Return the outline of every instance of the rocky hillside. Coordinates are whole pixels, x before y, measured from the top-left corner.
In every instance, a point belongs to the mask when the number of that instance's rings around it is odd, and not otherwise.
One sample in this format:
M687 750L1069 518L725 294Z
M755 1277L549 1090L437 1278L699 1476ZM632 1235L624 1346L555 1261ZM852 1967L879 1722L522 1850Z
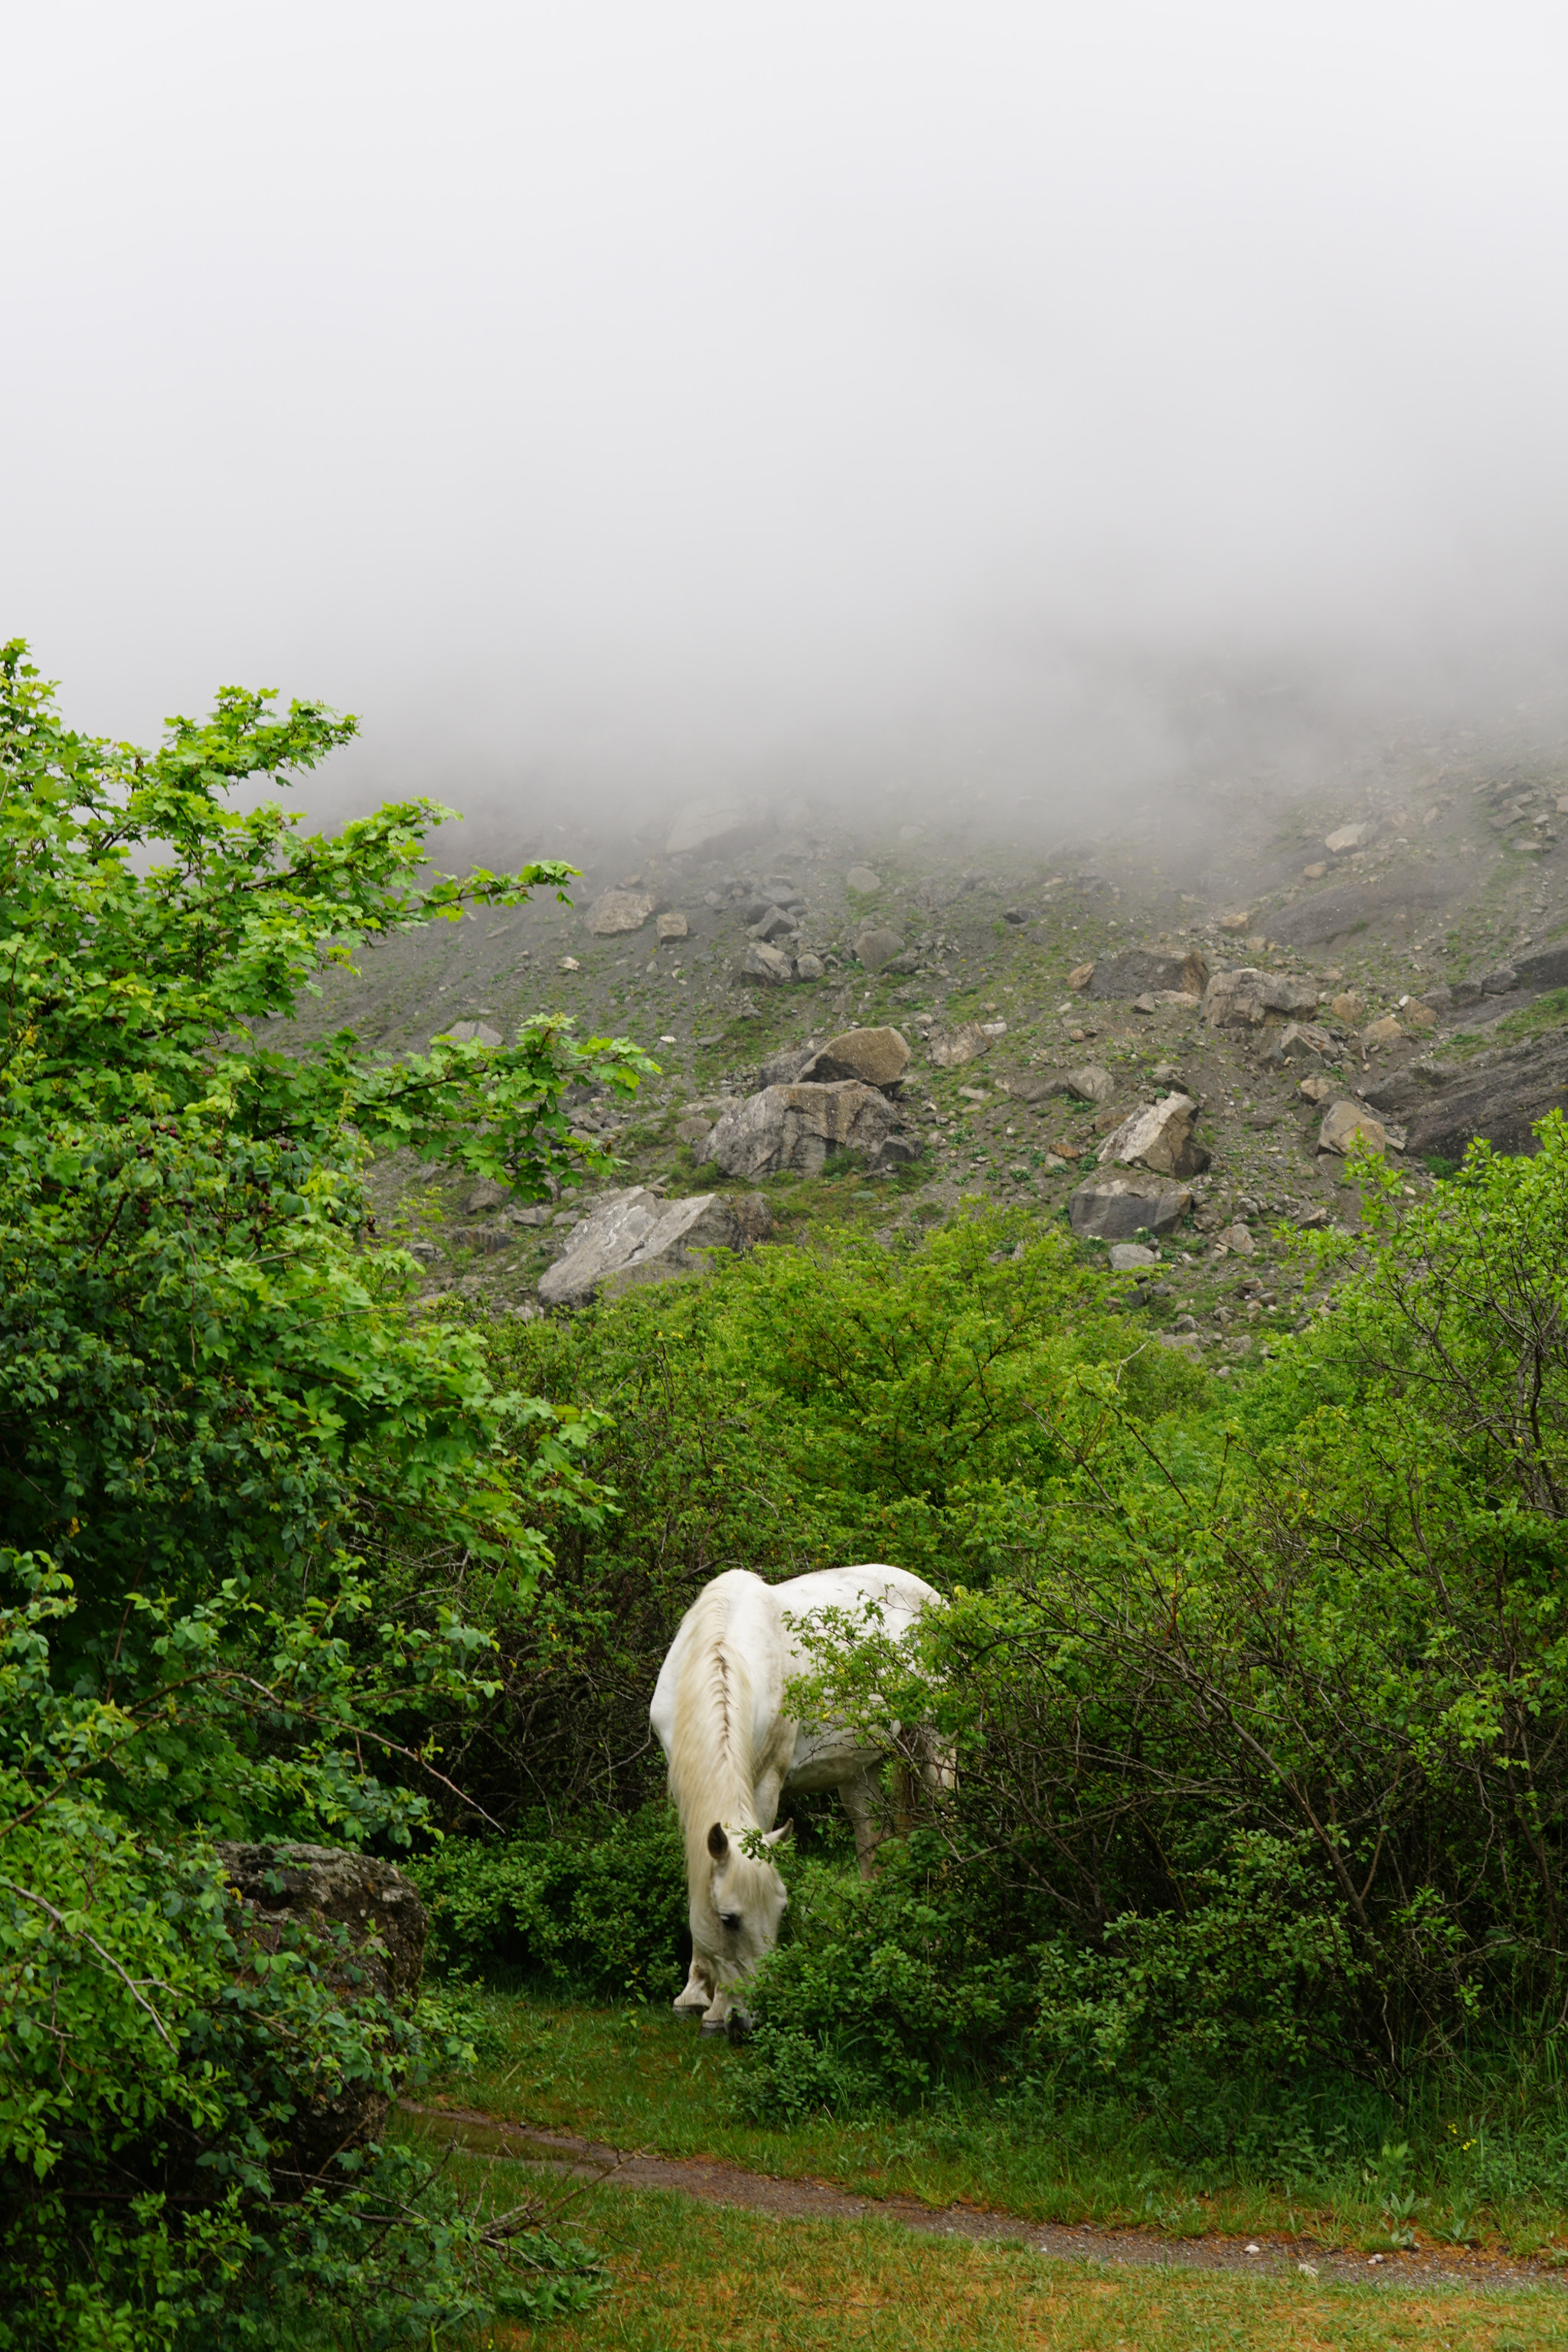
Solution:
M589 1098L574 1107L584 1129L612 1139L623 1168L616 1181L531 1207L395 1162L375 1171L381 1208L426 1264L428 1281L538 1312L541 1280L577 1252L580 1276L546 1283L545 1302L587 1294L636 1256L644 1274L699 1266L702 1245L748 1246L829 1215L888 1233L937 1219L967 1194L1067 1212L1084 1237L1132 1245L1143 1304L1186 1347L1247 1345L1247 1327L1300 1310L1267 1276L1269 1227L1358 1216L1343 1151L1358 1131L1393 1154L1413 1192L1458 1160L1474 1133L1510 1151L1530 1148L1529 1122L1568 1099L1568 894L1561 841L1568 814L1568 766L1454 739L1384 748L1325 785L1285 787L1273 777L1205 788L1140 827L1032 844L973 845L931 824L869 833L824 809L688 809L629 838L586 843L575 903L468 919L368 951L359 977L329 976L310 1028L350 1025L395 1053L465 1022L496 1034L542 1007L570 1013L586 1033L628 1034L651 1051L663 1070L627 1120ZM633 1192L608 1260L581 1227L603 1192Z

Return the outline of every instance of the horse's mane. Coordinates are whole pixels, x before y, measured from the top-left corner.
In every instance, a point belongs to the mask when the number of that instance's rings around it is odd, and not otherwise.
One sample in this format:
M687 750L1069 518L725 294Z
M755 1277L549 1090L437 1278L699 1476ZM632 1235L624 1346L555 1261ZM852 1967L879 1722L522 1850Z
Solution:
M683 1818L710 1797L720 1801L720 1811L708 1817L737 1819L733 1807L738 1799L743 1806L742 1824L752 1814L752 1709L751 1680L745 1661L728 1639L730 1613L726 1597L710 1586L693 1605L691 1634L679 1665L668 1773L669 1792Z
M710 1585L693 1604L690 1638L684 1645L679 1672L668 1765L668 1790L679 1814L689 1855L694 1859L703 1853L710 1824L718 1820L735 1829L755 1825L752 1689L746 1662L730 1639L728 1598Z

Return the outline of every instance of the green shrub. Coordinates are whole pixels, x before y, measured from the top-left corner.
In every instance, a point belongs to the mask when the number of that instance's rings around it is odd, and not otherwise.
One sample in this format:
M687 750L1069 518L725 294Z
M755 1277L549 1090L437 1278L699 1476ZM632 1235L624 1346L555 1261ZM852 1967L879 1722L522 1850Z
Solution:
M669 1806L657 1803L630 1817L579 1821L557 1830L542 1823L503 1840L452 1838L412 1870L427 1904L434 1958L448 1965L512 1969L536 1979L611 1999L672 2000L685 1979L679 1958L687 1924L685 1858L677 1819Z

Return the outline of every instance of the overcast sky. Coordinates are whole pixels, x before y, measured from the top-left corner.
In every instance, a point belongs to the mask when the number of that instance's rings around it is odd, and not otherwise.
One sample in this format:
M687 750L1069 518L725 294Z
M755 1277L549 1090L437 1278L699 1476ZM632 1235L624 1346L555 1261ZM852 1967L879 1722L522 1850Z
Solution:
M1561 6L1029 0L1029 5L600 5L51 3L5 19L0 629L27 635L81 724L144 737L222 682L271 683L363 714L356 786L534 799L622 785L667 798L742 784L1048 771L1068 717L1125 753L1145 722L1127 679L1217 657L1393 680L1400 693L1505 692L1568 647L1568 15Z

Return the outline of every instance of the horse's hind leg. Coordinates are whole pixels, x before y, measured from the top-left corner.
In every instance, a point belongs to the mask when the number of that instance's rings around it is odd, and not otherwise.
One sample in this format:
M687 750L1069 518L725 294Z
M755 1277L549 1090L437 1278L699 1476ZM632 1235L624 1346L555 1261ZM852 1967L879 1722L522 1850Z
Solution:
M839 1796L853 1827L860 1876L868 1879L874 1873L876 1851L887 1831L881 1818L879 1780L875 1768L868 1768L839 1786Z

